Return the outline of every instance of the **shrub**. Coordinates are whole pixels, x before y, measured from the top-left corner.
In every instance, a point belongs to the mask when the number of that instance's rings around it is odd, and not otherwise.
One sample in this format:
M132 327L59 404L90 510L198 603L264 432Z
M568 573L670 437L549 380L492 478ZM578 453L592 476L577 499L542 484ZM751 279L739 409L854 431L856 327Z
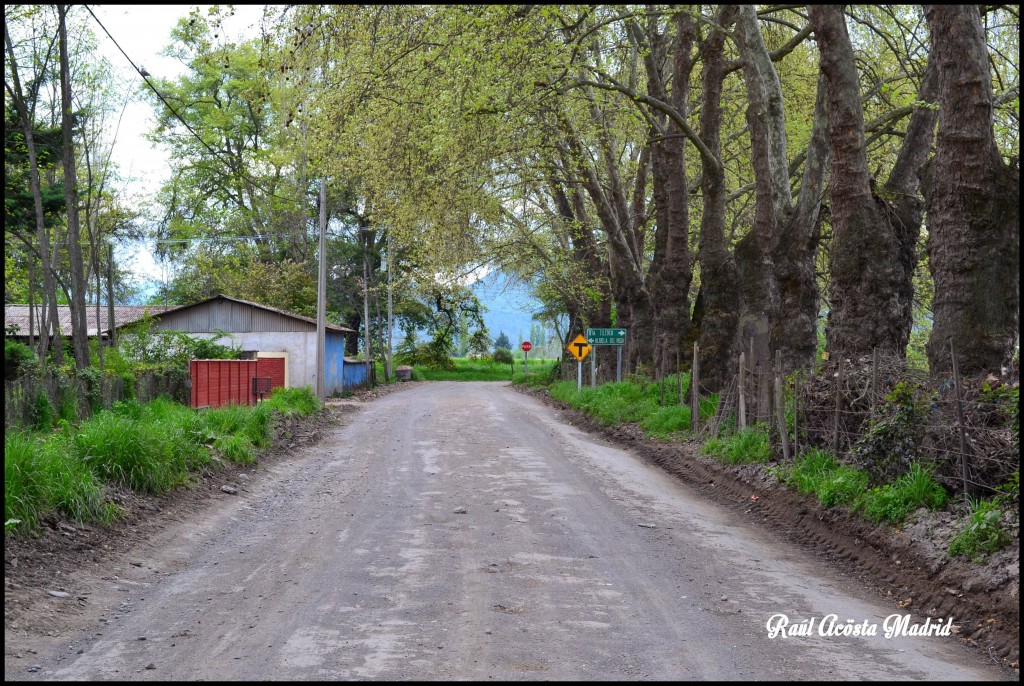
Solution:
M898 383L886 398L875 418L868 423L866 430L851 451L851 455L861 468L868 472L876 483L888 481L907 470L918 458L918 449L923 431L924 420L930 411L930 400L920 391L907 382L903 381Z
M499 363L507 364L511 365L513 362L512 354L510 349L502 347L496 347L492 356L493 361Z
M12 381L27 373L37 370L39 366L38 358L30 347L15 341L5 339L5 381Z

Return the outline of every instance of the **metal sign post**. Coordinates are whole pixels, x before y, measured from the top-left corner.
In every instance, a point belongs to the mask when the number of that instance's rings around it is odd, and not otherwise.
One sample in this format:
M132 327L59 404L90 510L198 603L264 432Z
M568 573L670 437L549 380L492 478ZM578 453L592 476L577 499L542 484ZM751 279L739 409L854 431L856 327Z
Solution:
M528 354L532 347L532 343L529 341L525 341L521 344L521 348L524 353L524 374L528 375Z
M617 357L616 382L621 382L622 377L621 373L622 363L622 348L625 343L627 329L623 328L588 328L586 331L586 339L589 344L593 346L608 345L613 345L617 347ZM591 386L596 385L596 360L592 360L591 375Z
M596 387L596 355L597 357L596 346L591 357L591 386L592 388Z
M580 334L566 347L570 354L577 359L578 363L577 370L577 390L580 394L582 387L582 362L591 351L591 346L583 335Z

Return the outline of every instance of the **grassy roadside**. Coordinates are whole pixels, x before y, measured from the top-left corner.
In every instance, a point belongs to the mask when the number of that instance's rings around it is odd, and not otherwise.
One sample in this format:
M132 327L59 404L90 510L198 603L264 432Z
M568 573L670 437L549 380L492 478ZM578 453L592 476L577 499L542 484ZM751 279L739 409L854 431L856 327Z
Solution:
M826 451L814 448L807 449L788 463L783 463L777 446L773 445L774 433L765 425L755 425L734 433L703 441L699 452L727 465L756 464L799 493L814 495L824 508L843 507L873 523L886 522L899 527L916 509L943 510L952 505L949 494L926 465L914 461L906 472L887 483L874 483L869 474L842 463ZM546 390L550 396L596 419L605 426L632 423L643 429L647 436L673 441L693 440L690 428L691 411L689 405L675 405L676 394L671 390L662 396L661 385L645 380L634 380L578 390L574 381L563 381L549 384L522 379L516 382L534 389ZM979 562L1013 540L1003 528L1003 517L1019 499L1019 473L994 497L973 502L956 535L948 542L947 553ZM701 398L700 419L704 423L714 414L717 397ZM680 379L674 376L665 380L669 389L677 389ZM683 388L689 385L688 374L682 373Z
M108 523L121 515L117 506L104 498L106 484L116 484L140 493L161 494L188 483L190 473L206 468L214 468L224 461L244 463L254 462L258 450L269 446L274 415L309 415L321 409L321 403L308 388L280 389L256 407L228 406L200 412L163 398L142 405L133 400L118 403L73 427L66 423L56 432L8 431L5 435L5 529L19 534L33 531L46 516L55 512L81 523Z

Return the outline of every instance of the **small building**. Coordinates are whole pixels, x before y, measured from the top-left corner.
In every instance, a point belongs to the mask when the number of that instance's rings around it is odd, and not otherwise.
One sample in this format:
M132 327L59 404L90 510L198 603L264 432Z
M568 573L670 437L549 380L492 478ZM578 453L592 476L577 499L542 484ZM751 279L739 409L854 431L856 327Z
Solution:
M272 378L274 387L300 387L308 385L315 391L317 386L317 325L314 319L261 304L219 295L197 303L167 309L154 319L153 330L182 331L194 337L209 339L229 335L217 343L239 347L258 361L259 376ZM351 329L328 323L325 327L325 393L330 396L348 385L344 381L344 361L345 333L353 333Z

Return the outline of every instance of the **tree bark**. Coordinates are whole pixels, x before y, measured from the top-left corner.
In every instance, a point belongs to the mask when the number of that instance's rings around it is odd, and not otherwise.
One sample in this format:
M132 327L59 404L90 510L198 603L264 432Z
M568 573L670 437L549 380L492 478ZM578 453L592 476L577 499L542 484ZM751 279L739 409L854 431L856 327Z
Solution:
M816 345L818 293L814 270L818 241L820 202L826 152L824 87L820 79L814 114L814 128L807 152L802 191L795 206L790 189L784 110L781 83L761 34L755 7L746 4L738 9L735 32L744 63L744 77L749 100L747 119L751 135L756 198L754 227L736 246L736 261L739 275L740 309L736 343L739 349L753 352L749 367L766 375L772 370L772 351L781 350L785 370L808 367L813 361ZM769 384L763 384L764 392L758 402L761 414L765 415L771 402Z
M72 339L76 368L81 369L89 366L90 362L85 297L86 289L80 240L79 213L75 156L72 126L72 101L66 27L67 5L58 5L60 58L63 159L68 235L68 245L71 297L69 301L71 315Z
M995 143L993 125L993 95L986 43L977 5L929 5L924 8L931 33L933 59L937 61L940 109L936 149L927 197L929 265L935 282L933 330L926 346L931 374L942 375L950 373L949 341L955 347L961 374L997 372L1011 360L1019 331L1019 170L1005 164Z
M833 234L830 258L830 308L826 333L826 347L833 358L870 354L874 347L887 354L904 355L912 321L912 302L905 285L911 281L915 263L907 261L906 237L882 200L874 192L867 165L863 117L857 69L841 5L816 5L809 8L810 17L819 46L822 72L827 83L831 169L830 197Z
M653 365L658 376L674 371L677 359L688 359L693 356L689 345L690 313L689 293L693 267L689 247L688 185L686 175L685 139L679 125L664 113L653 111L652 118L659 123L658 129L652 129L651 156L653 194L656 220L655 250L646 285L648 293L658 295L652 298ZM675 26L675 37L672 47L671 94L658 63L665 55L666 36L658 33L655 19L650 22L647 39L648 47L644 61L648 77L648 94L659 100L669 103L683 118L687 117L690 75L692 68L690 56L695 36L694 21L688 13L679 12L672 19Z
M731 378L736 364L734 357L739 302L738 278L735 260L725 244L725 212L726 200L724 166L715 163L721 157L721 102L722 86L726 73L724 50L725 32L717 28L712 30L701 49L703 102L700 124L700 136L713 158L702 156L702 175L701 186L703 201L698 255L701 283L694 309L693 324L697 334L702 361L702 385L713 392L720 391ZM718 26L725 28L731 24L736 10L735 6L723 6L716 17Z

